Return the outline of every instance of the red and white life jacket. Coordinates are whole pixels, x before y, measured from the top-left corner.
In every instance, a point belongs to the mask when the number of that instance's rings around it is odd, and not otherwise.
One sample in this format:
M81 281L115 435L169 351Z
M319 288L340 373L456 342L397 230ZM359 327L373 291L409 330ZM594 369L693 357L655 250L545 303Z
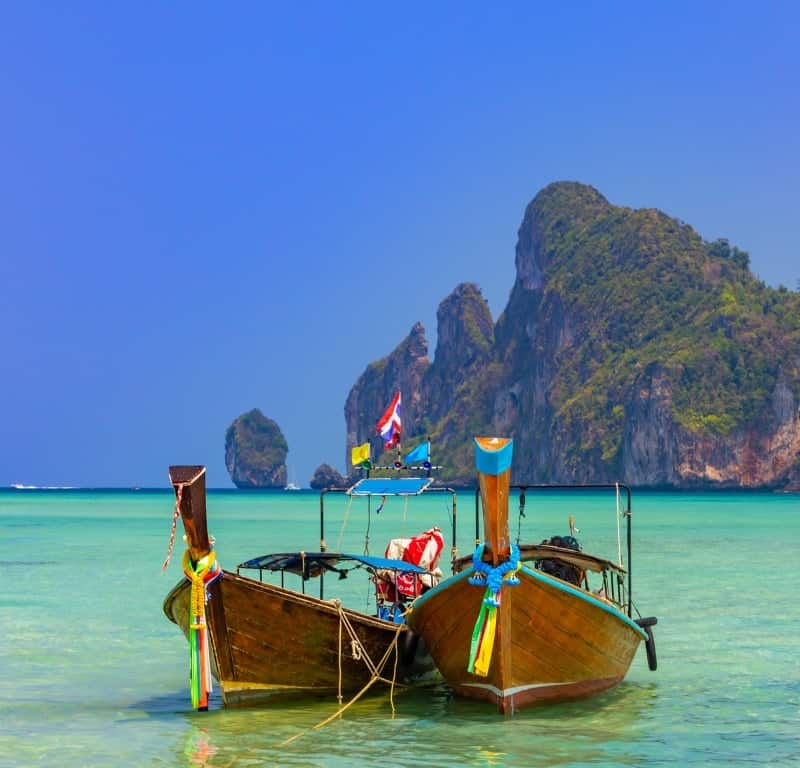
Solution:
M444 540L440 528L435 526L415 537L392 539L387 546L385 552L385 558L399 560L419 566L431 572L436 572L444 544ZM391 579L394 583L399 594L406 597L416 597L421 593L424 587L430 587L439 582L434 573L428 574L420 574L392 572Z

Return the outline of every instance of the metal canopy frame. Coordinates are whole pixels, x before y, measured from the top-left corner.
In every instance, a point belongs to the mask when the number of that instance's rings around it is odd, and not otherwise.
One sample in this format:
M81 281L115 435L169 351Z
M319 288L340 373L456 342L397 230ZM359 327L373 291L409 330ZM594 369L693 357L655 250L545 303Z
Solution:
M347 488L332 487L324 489L320 492L320 551L324 553L328 550L325 538L325 497L330 494L338 494L367 499L368 517L372 514L371 503L373 497L396 496L418 496L430 494L449 494L451 498L451 568L457 556L456 544L457 518L457 493L455 489L445 486L433 486L434 478L427 476L421 477L389 477L383 478L367 477ZM324 572L320 576L320 596L322 599L324 587Z
M596 483L594 484L511 484L509 490L519 490L519 500L520 508L524 509L526 501L526 491L561 491L576 492L598 490L612 490L617 491L626 498L625 507L622 512L626 520L626 544L627 594L627 616L632 617L633 604L632 595L632 545L631 522L632 515L631 502L631 491L629 486L623 483ZM475 502L475 529L476 541L480 541L480 489L476 487Z

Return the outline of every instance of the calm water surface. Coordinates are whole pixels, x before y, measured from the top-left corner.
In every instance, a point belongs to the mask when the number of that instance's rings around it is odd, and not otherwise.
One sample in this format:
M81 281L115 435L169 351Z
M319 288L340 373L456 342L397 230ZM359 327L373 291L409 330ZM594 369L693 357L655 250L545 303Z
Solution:
M523 712L512 718L501 718L490 705L456 699L443 686L396 693L394 717L384 688L358 702L340 719L316 731L312 727L336 711L336 701L297 701L275 709L222 710L216 691L208 714L190 711L186 644L180 632L160 611L164 595L180 577L181 540L166 575L161 574L173 508L171 491L145 492L0 490L0 629L0 766L343 766L365 764L388 766L631 766L800 765L800 496L759 494L633 494L634 601L643 615L655 615L659 670L649 672L642 647L625 682L610 693L585 702ZM221 562L229 569L250 556L289 549L317 550L319 542L318 497L311 493L259 494L211 491L209 495L210 526ZM567 514L574 513L584 549L616 558L616 513L614 496L586 496L571 504L552 494L529 505L522 526L522 540L535 541L566 531ZM449 533L448 509L442 500L392 501L371 521L366 546L379 555L390 537L413 534L436 523ZM363 552L367 520L363 505L332 504L326 535L329 548ZM473 495L459 495L459 552L466 555L473 548ZM354 576L344 582L346 602L363 610L369 597L366 584Z

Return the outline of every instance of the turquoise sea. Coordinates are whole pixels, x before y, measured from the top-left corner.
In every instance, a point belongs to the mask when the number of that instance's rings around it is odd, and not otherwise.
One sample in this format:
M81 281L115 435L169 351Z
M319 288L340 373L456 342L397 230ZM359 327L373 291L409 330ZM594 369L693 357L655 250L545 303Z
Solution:
M181 525L174 555L166 574L161 573L174 505L172 491L8 490L0 491L0 766L420 766L798 766L800 757L800 495L742 493L633 493L633 600L643 615L655 615L659 670L649 672L642 647L625 682L612 692L580 703L531 710L503 719L490 705L453 698L444 686L395 693L393 715L386 688L357 702L344 716L317 730L312 728L337 710L335 700L297 701L272 709L222 710L216 691L209 713L192 712L187 691L188 665L185 638L162 614L162 598L180 577ZM316 550L319 544L319 496L310 492L275 493L209 492L210 532L216 537L218 557L227 569L257 554L295 549ZM615 558L617 543L614 494L568 500L553 494L528 503L521 537L528 542L567 532L567 514L574 513L582 547ZM413 534L435 524L450 533L448 510L441 498L389 502L370 522L368 548L379 555L390 537ZM329 547L363 551L367 520L363 506L332 505L326 536ZM466 554L474 547L473 494L459 494L459 553ZM368 600L367 585L353 575L345 582L347 602L362 609Z

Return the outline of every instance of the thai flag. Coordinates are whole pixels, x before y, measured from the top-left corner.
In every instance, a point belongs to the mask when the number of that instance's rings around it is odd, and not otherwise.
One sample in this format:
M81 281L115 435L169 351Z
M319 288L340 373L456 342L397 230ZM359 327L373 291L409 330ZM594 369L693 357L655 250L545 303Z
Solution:
M398 391L376 426L376 433L380 434L384 442L384 450L389 450L400 442L401 428L401 418L400 414L401 400L401 393Z

